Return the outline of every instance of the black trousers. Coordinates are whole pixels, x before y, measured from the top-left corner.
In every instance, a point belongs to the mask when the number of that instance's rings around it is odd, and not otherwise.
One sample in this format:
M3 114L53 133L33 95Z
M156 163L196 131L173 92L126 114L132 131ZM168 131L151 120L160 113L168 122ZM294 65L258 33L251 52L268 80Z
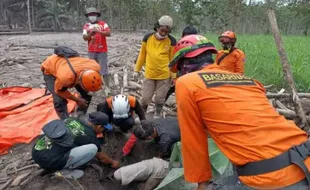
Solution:
M122 132L126 132L134 126L135 122L132 116L127 117L129 118L121 119L113 119L113 124L119 127L120 127L120 128Z
M50 92L52 94L54 106L55 110L57 114L60 119L65 119L70 116L69 115L67 105L68 101L64 98L63 98L56 93L54 87L56 78L52 75L47 75L43 74L45 83L46 83L46 87ZM77 111L86 113L89 105L92 98L92 96L88 95L88 94L80 85L76 85L75 88L81 95L83 99L84 99L88 102L88 106L84 108L82 108L78 107Z

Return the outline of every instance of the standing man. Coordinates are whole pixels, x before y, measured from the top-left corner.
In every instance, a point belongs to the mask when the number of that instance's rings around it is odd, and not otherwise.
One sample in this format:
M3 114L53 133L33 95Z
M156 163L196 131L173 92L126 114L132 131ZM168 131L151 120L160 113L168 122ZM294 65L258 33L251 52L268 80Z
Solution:
M185 27L182 32L182 38L188 35L196 34L198 33L195 27L194 26L190 26L190 25L186 27ZM165 101L166 102L171 94L175 93L175 83L176 79L174 79L173 82L173 84L168 91L166 96Z
M174 47L176 44L176 39L170 35L171 30L173 25L173 19L169 16L165 15L160 18L155 24L154 29L156 31L145 35L142 42L142 46L135 66L134 72L134 78L136 78L144 65L145 67L145 79L143 84L142 97L141 104L145 112L150 102L151 103L153 95L155 94L155 111L154 118L158 118L161 117L161 113L165 100L166 95L171 85L171 78L174 78L169 70L168 65L172 57Z
M218 189L305 189L309 189L310 175L308 168L310 168L310 144L307 134L296 126L292 121L288 121L275 110L269 103L262 84L254 79L243 75L222 70L217 64L213 64L212 54L217 52L214 45L204 37L200 35L190 35L181 39L176 46L173 59L170 65L172 72L178 71L182 76L176 81L176 93L178 112L178 120L180 127L185 180L194 183L198 183L198 190L204 190L210 183L212 172L208 152L208 134L212 137L219 148L224 154L236 167L237 174L223 180L214 181L211 185Z
M244 74L244 67L246 59L245 56L244 52L236 47L235 48L235 44L237 40L235 33L231 31L226 31L219 36L219 42L220 42L223 49L219 51L216 57L216 61L214 62L219 65L221 69L229 71L235 73Z
M89 23L85 23L83 30L83 39L88 42L88 54L89 58L96 60L100 65L101 68L100 73L102 77L105 84L105 92L107 96L109 92L109 86L108 67L107 46L106 37L111 35L110 29L108 25L103 21L98 19L101 15L101 14L96 8L92 7L91 7L87 9L85 15L88 19Z

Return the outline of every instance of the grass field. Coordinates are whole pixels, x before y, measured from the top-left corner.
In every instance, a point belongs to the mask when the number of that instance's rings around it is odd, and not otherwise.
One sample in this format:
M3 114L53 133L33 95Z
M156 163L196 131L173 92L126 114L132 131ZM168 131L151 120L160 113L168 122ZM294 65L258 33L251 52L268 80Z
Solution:
M237 47L245 52L246 56L245 74L254 78L260 81L265 85L274 84L278 89L283 88L287 86L283 76L282 66L280 60L273 37L266 35L239 35L237 42ZM284 36L282 37L289 62L290 63L294 78L298 91L303 92L310 92L310 37L300 36ZM204 35L215 44L218 49L221 47L217 40L217 35L211 34Z

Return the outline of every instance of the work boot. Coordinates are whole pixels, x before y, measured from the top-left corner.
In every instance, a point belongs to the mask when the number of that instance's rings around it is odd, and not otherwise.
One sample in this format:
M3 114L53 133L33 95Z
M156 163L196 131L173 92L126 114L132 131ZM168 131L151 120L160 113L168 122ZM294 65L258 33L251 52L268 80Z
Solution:
M148 105L142 105L142 109L143 109L146 114L147 112Z
M161 118L161 113L163 106L163 104L155 104L155 113L153 118L155 119L160 118Z
M104 85L104 92L106 97L108 97L110 93L109 77L108 75L107 75L103 76L101 77L103 77Z

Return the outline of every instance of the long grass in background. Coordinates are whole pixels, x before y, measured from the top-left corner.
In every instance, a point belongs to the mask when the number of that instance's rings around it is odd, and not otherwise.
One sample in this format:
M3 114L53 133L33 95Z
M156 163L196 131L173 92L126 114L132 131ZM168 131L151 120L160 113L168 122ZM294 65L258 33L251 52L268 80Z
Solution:
M283 88L287 89L287 85L283 75L282 66L280 60L273 37L268 35L237 35L237 42L236 46L245 52L246 56L245 75L252 77L258 80L266 85L274 84L278 90L279 89ZM282 38L284 45L293 74L294 79L296 85L299 92L310 92L310 37L304 36L283 36ZM220 49L220 45L217 39L218 36L214 34L205 34L206 37L213 42L218 49Z

